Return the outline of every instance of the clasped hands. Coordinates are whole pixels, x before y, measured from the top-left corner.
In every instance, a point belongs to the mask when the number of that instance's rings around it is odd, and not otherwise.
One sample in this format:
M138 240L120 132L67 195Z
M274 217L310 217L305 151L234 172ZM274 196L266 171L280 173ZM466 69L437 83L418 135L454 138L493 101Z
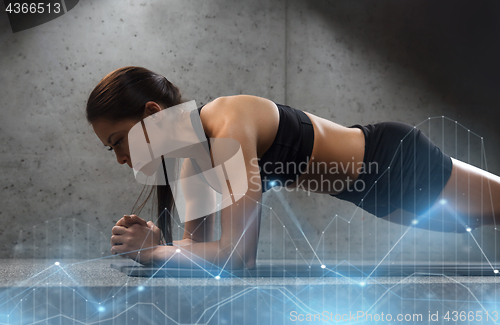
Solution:
M154 250L161 245L161 230L151 221L146 222L145 220L135 215L126 215L120 219L112 229L111 244L112 245L111 252L114 255L119 255L123 257L128 257L142 264L152 264L153 260Z

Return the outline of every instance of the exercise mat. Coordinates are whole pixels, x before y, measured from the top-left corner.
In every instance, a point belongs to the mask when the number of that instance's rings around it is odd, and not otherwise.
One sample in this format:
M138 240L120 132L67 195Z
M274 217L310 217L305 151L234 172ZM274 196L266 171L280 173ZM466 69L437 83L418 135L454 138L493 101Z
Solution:
M184 278L211 278L252 277L350 277L397 276L473 276L488 276L499 275L493 270L498 270L499 265L492 265L484 263L442 263L438 264L432 263L395 263L378 265L374 263L348 263L344 261L336 263L325 263L324 267L320 264L311 264L282 261L258 261L255 268L239 270L221 269L214 266L205 268L195 266L191 268L170 268L166 267L160 268L142 265L133 261L113 262L110 266L130 276L139 277L161 277Z

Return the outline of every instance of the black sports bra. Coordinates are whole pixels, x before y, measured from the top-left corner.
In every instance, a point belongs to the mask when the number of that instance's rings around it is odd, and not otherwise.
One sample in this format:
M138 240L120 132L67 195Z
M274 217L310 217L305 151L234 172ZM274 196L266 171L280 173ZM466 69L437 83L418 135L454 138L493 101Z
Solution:
M301 174L305 171L311 155L314 143L314 131L312 123L307 115L303 112L285 105L277 104L279 114L279 126L273 143L258 161L262 185L262 191L265 192L271 188L277 186L284 186L289 185L296 181ZM200 113L203 106L197 108ZM210 144L207 137L207 141L210 148Z

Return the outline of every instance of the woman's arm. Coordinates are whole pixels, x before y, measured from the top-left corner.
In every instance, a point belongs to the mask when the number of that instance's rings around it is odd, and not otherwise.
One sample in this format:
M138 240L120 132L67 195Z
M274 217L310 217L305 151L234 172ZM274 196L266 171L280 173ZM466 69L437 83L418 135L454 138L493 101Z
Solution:
M216 138L212 146L212 154L214 158L214 167L223 164L225 168L225 174L232 182L225 180L228 188L223 188L222 195L222 201L231 200L233 203L221 210L221 238L216 241L195 244L178 248L181 252L176 252L177 248L164 246L155 248L152 257L156 264L166 261L168 266L192 266L191 260L201 264L204 260L221 267L236 268L253 268L255 264L260 221L262 190L260 184L260 176L258 165L250 163L257 158L256 129L245 123L245 119L240 117L236 121L230 117L215 130L213 137ZM242 166L228 164L223 157L227 157L225 142L218 139L233 139L239 142L242 155ZM247 188L243 196L233 189L241 188L241 184L235 184L234 179L230 175L238 174L244 165L244 174L239 177L244 180ZM217 112L225 117L225 113Z
M181 185L185 200L185 218L190 218L184 224L184 232L182 241L174 241L174 245L183 246L187 243L200 242L208 242L214 240L215 213L208 214L209 211L216 211L216 193L210 186L197 172L194 167L192 159L184 159L180 175Z
M212 151L214 166L224 165L223 181L228 185L222 189L222 201L232 203L221 210L221 236L219 240L200 243L179 247L150 245L154 240L148 242L149 235L157 230L138 225L127 228L129 240L122 245L114 246L114 252L133 258L142 263L153 263L157 265L166 265L170 267L193 267L193 262L199 265L203 265L205 261L223 268L251 268L255 266L261 212L260 205L262 194L259 169L258 165L250 163L257 159L257 130L255 125L248 124L244 114L250 114L251 110L240 104L238 99L226 99L218 102L217 110L205 110L206 113L212 114L210 121L212 133L211 137L216 139L212 145ZM233 139L239 143L242 156L241 160L227 160L227 143L218 139ZM247 188L240 194L237 188ZM141 249L141 254L136 253ZM242 173L242 165L245 169Z

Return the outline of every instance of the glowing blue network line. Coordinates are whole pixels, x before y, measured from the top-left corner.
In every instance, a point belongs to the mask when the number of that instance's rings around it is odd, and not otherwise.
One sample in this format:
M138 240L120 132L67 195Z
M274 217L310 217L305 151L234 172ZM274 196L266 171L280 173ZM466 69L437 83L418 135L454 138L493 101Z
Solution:
M476 297L468 287L454 279L443 274L436 274L416 272L392 286L386 287L371 277L373 273L379 267L382 262L402 240L403 238L412 227L408 227L408 228L377 265L375 269L365 277L360 277L362 278L361 282L356 281L350 277L343 275L334 269L344 262L346 261L343 261L334 267L328 268L325 265L325 269L335 274L340 277L346 278L352 284L356 284L362 286L369 284L372 285L379 285L386 288L386 291L366 310L368 311L374 308L386 295L391 294L402 300L413 300L436 301L445 302L443 301L461 302L465 303L470 302L478 303L485 312L486 310L483 304L491 302L480 300ZM439 275L447 278L466 289L474 299L472 300L460 300L428 299L406 298L398 294L393 290L396 286L405 284L404 280L417 275ZM235 294L220 301L205 309L196 322L196 324L201 324L203 318L210 310L214 310L206 322L206 324L210 323L211 319L215 316L218 310L225 305L256 290L261 294L265 294L272 298L284 303L292 302L299 306L299 304L295 301L300 301L301 308L305 308L308 310L313 310L307 304L299 299L298 294L309 288L311 288L314 283L327 276L328 272L323 275L316 278L294 295L285 287L278 287L266 290L253 285L251 288L247 288ZM346 221L348 224L354 217L354 213L361 207L357 206L355 211L349 220L345 219L337 215L332 219L322 233L315 248L314 249L307 237L300 226L296 217L293 212L290 214L291 220L295 223L307 242L314 255L322 266L323 265L316 252L322 240L324 241L324 231L330 227L334 220L339 219ZM112 318L108 318L108 320L114 319L129 310L137 306L144 305L153 306L167 318L176 324L182 324L169 316L157 306L152 303L144 303L138 302L120 313ZM37 283L44 281L62 270L65 275L74 283L78 284L77 281L65 270L70 266L90 262L88 261L84 262L75 263L62 267L60 265L58 270ZM307 262L302 254L299 250L294 240L279 217L271 207L268 207L272 214L282 225L288 237L302 258ZM60 314L46 319L38 321L33 324L60 317L82 324L93 324L99 322L84 323L76 319L67 316L63 314ZM483 255L486 259L491 267L494 268L472 233L470 228L467 230L473 239ZM107 309L100 304L107 302L109 297L100 302L94 301L91 303L100 305L96 309L96 313L99 312L103 313ZM287 212L291 209L286 201L284 205L282 194L279 194L278 197ZM181 252L179 247L179 251L175 252L181 254L186 257L199 267L209 274L208 270L203 268L189 257ZM274 289L280 292L289 299L281 299L276 295L271 294ZM50 267L38 273L31 277L32 279L53 268L51 265ZM27 298L31 294L35 295L27 289L23 291L24 292L23 299ZM237 278L243 281L247 285L252 285L243 278ZM13 302L15 298L23 294L20 293L13 297L9 301ZM22 302L22 298L21 301L16 303L14 309L16 309ZM146 285L154 276L150 276L145 282ZM223 268L219 274L222 274L227 263L227 260ZM82 298L85 297L79 292L75 293ZM141 291L140 288L144 288L143 286L139 286L136 291ZM125 285L116 291L119 292L127 285ZM99 260L107 257L102 257L93 260ZM430 118L428 119L441 118L445 118L444 117L438 117ZM493 270L496 275L499 270ZM445 206L447 202L440 202ZM314 263L307 263L310 267ZM472 134L478 136L469 130L467 130ZM159 269L152 275L156 275ZM0 306L6 305L3 302ZM485 163L486 165L486 157L484 157ZM491 186L490 188L490 198L491 196ZM177 222L173 217L172 219L177 223ZM418 124L419 125L425 122L425 121ZM371 278L371 282L367 280ZM164 265L167 265L167 260ZM416 220L418 223L418 216ZM282 240L285 241L286 237ZM362 274L366 274L363 271ZM482 141L482 146L484 146ZM235 251L233 250L231 254ZM229 273L229 271L224 271Z
M286 201L281 193L277 192L276 193L277 197L281 200L280 201L285 208L285 209L289 214L289 215L292 219L296 225L316 257L318 261L321 265L323 264L321 260L307 238L302 229L298 220L290 206Z
M303 235L305 237L306 237L301 228L299 223L292 211L292 212L288 211L292 209L287 209L287 205L289 207L287 203L283 202L284 201L282 197L278 196L280 198L280 202L285 206L285 210L291 215L292 219L299 229ZM347 223L351 223L350 222L354 217L358 209L362 209L361 206L363 203L364 198L362 198L360 204L356 206L356 208L351 216L347 221ZM332 218L332 219L327 226L323 231L327 229L333 222L337 217L343 220L347 220L340 217L336 214L334 218ZM402 141L412 132L410 131L400 142L400 144L396 150L397 151L400 149ZM418 219L423 217L423 215L412 221L413 225L418 224ZM445 118L444 116L440 116L442 117L428 117L427 121L433 119L441 118ZM464 227L470 234L470 228L468 227L459 220L458 221L462 223ZM482 153L481 157L483 157L484 151L484 143L483 141L481 142L482 148ZM483 140L483 138L468 129L468 132L479 137ZM390 168L390 167L384 171L379 177L378 179L380 179ZM372 185L368 191L369 192L374 187L377 182L376 180L374 185L373 183ZM483 250L479 247L484 257L487 259L487 258ZM422 121L421 123L417 124L414 128L426 122L426 121ZM491 197L491 186L489 191L491 200L492 203L493 201ZM314 249L311 247L309 241L306 239L309 245L314 252L315 253ZM393 158L392 158L391 163L392 165L392 161L394 161L397 152ZM455 121L455 123L465 128L464 126ZM391 251L389 251L384 258L385 259L390 252ZM402 239L400 238L399 237L398 242ZM486 162L486 157L484 157L484 158ZM451 121L453 120L446 118ZM488 180L488 185L490 185L489 182ZM378 264L380 265L382 261ZM392 250L394 247L390 249ZM367 194L366 193L365 198ZM486 169L487 171L487 166ZM407 230L405 233L406 234Z
M208 310L217 305L217 308L212 315L212 318L218 309L224 305L251 291L256 289L269 295L272 296L280 301L280 299L274 295L270 295L272 293L261 290L257 287L252 288L248 288L236 294L221 301L213 306L206 308L203 314L199 319L200 320ZM407 279L414 275L411 275L392 286L368 309L368 311L375 306L375 305L383 296L389 292L391 292L395 295L402 300L408 300L408 299L394 293L392 289L396 286L402 284ZM166 317L173 321L177 324L181 324L174 320L158 308L158 307L151 303L138 303L129 307L127 311L137 305L144 304L154 306ZM295 295L291 294L292 298L288 298L285 302L292 301L292 299L300 301L300 299ZM447 277L452 281L457 283L466 289L470 292L470 289L466 287L462 284L455 280L451 278ZM480 302L475 295L471 294L474 298L473 302L477 302L481 304L481 300ZM288 289L279 287L278 290L279 291L283 290L288 291ZM124 313L122 312L114 316L117 317ZM64 315L59 315L66 318L71 319ZM422 275L426 275L428 273L419 273ZM481 306L485 311L486 309L482 304ZM470 302L472 301L465 300L465 302ZM92 322L85 324L94 324ZM417 298L412 300L418 300ZM443 301L442 299L437 301ZM312 310L310 307L308 310ZM112 317L107 319L113 319ZM200 324L197 321L196 324ZM209 323L209 321L206 322Z
M416 272L411 275L406 277L397 283L393 285L385 292L373 303L371 307L367 309L367 312L371 310L383 297L385 295L390 292L402 300L408 300L408 299L394 293L392 289L396 286L400 285L403 281L413 277L418 274L419 275L435 275L442 276L459 285L466 289L469 293L475 300L473 301L469 301L465 300L463 301L451 300L447 300L454 302L476 302L480 305L483 310L487 310L485 308L469 288L464 285L456 280L444 274L439 274ZM420 300L414 298L410 300ZM439 301L448 301L440 299ZM424 299L419 299L422 300Z

